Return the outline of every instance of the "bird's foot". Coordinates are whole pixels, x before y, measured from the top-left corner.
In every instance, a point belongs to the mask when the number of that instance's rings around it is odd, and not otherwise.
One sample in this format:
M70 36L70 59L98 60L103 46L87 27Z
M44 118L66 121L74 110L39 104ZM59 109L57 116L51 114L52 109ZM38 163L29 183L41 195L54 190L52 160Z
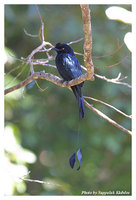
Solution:
M64 85L64 87L67 86L69 81L65 80L61 80L62 85Z

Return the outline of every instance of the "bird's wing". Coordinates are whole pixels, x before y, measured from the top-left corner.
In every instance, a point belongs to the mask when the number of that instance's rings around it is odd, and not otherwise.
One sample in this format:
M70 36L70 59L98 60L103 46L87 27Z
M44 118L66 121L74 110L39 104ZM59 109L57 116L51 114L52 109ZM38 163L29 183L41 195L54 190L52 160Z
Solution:
M63 66L64 66L66 71L71 79L73 79L79 77L81 74L82 76L82 70L79 62L75 56L73 55L67 54L67 56L64 56L63 59Z

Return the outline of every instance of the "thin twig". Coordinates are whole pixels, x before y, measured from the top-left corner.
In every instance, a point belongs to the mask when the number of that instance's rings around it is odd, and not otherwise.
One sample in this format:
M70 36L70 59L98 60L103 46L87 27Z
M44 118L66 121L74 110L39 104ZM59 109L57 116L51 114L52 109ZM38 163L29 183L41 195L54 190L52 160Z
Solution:
M41 17L38 6L36 4L35 6L37 11L42 25L43 22L42 17Z
M30 65L30 69L32 74L34 73L34 70L33 65L31 61L32 57L37 53L40 51L38 50L40 50L46 46L47 45L51 46L52 48L53 46L51 43L43 41L42 44L32 51L30 55L28 57L28 61ZM52 49L50 48L48 49L46 50L49 51Z
M112 54L109 54L101 56L92 56L92 58L96 59L108 57L115 55L122 47L124 45L124 41Z
M37 183L50 185L57 186L61 187L60 186L62 185L58 184L52 183L44 181L36 180L37 179L33 179L23 178L31 173L30 172L29 170L28 173L23 176L24 177L20 177L18 178L24 181L32 182Z
M132 135L132 132L129 130L125 128L110 118L103 113L97 109L92 105L90 104L85 100L84 101L85 105L94 112L96 113L104 119L115 126L116 127L120 129L130 135Z
M7 73L5 73L5 77L6 76L18 69L24 64L24 62L20 64L16 67L12 69Z
M23 62L23 60L25 60L22 56L21 59L17 58L13 55L10 53L8 53L10 56L16 60Z
M26 68L27 64L27 62L24 67L22 69L17 75L18 76L16 76L8 83L5 85L7 86L16 80L23 72Z
M24 33L28 36L33 37L40 37L37 35L33 35L29 33L24 29Z
M122 78L120 78L121 74L120 72L117 77L112 79L109 79L104 76L99 75L95 73L94 72L94 76L98 78L106 81L109 82L116 84L118 84L126 86L130 88L131 88L133 87L129 84L124 82L120 82L120 81L125 79L128 77L126 76ZM86 67L85 67L81 65L82 69L85 69L83 70L87 71Z
M44 40L44 24L42 18L40 14L39 9L37 5L35 5L36 8L41 22L41 26L42 36L42 43Z
M105 105L115 110L126 117L132 119L132 116L130 115L128 115L124 113L118 109L111 105L100 100L90 97L84 96L85 99L89 99L100 103Z
M81 66L83 70L84 69L86 71L87 71L86 66L85 68L82 64Z
M44 89L40 87L37 81L35 81L37 86L41 92L45 91L48 87L44 88Z
M133 87L129 84L124 82L120 82L121 79L118 80L117 78L111 79L109 79L104 76L99 75L95 73L94 75L96 75L94 76L98 78L106 81L109 82L116 84L118 84L126 86L130 88L131 88Z
M61 185L53 183L43 181L32 179L20 178L21 180L31 182L43 184L56 186L60 187Z
M125 60L126 60L129 55L126 56L120 61L112 65L108 66L101 67L97 67L95 66L96 69L101 69L110 68L116 66L120 64Z
M55 56L50 56L49 58L41 59L34 59L34 58L30 60L33 62L35 61L37 63L43 63L41 64L46 63L48 63L50 61L55 60ZM48 49L47 48L47 50L48 50ZM45 50L44 49L44 51L45 51Z
M77 43L83 40L85 38L80 38L80 39L73 41L72 41L66 44L70 45L76 43Z
M77 55L84 56L84 54L76 52L73 52Z
M124 44L123 42L119 47L120 48L118 48L111 54L109 54L101 56L92 56L93 59L96 59L103 58L115 55L122 47ZM83 53L75 52L73 52L77 55L84 56L84 54Z
M56 69L56 66L54 65L43 63L33 63L33 65L38 65L42 66L40 65L50 67Z

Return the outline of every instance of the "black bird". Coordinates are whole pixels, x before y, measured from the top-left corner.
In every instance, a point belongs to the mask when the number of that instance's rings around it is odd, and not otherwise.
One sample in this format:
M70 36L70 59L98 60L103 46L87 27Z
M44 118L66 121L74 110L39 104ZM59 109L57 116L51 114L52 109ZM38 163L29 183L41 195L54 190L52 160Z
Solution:
M56 60L55 58L56 66L57 68L59 73L62 77L65 80L63 81L68 81L76 78L82 75L83 74L82 71L80 64L74 53L72 48L68 45L64 43L59 43L51 50L55 50L57 53ZM78 102L79 111L79 115L81 119L83 119L85 112L83 98L82 91L82 87L84 82L81 83L77 85L71 86L71 88L74 94L75 95Z

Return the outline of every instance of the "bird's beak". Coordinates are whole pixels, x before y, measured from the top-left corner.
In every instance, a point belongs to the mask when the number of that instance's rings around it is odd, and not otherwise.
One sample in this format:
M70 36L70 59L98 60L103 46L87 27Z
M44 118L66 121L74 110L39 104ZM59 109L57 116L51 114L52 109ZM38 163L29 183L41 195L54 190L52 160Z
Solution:
M55 47L50 50L53 50L58 51L60 50Z

